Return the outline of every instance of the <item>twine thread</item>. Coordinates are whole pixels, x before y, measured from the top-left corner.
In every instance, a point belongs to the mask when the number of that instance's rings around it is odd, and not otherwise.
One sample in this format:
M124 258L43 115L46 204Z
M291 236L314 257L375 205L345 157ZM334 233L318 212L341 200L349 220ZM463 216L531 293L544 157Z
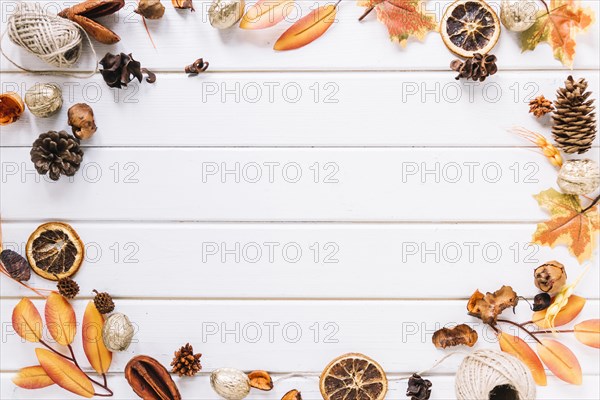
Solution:
M7 27L0 37L0 53L10 62L19 69L28 72L57 75L61 75L81 77L80 74L61 71L45 70L31 70L19 64L10 58L4 51L1 44L6 34L13 43L39 58L51 66L58 68L70 68L80 59L83 45L82 31L90 45L95 64L94 71L85 77L95 74L98 70L98 65L95 61L97 57L94 47L87 33L77 24L69 20L44 11L39 3L26 3L22 2L8 20Z

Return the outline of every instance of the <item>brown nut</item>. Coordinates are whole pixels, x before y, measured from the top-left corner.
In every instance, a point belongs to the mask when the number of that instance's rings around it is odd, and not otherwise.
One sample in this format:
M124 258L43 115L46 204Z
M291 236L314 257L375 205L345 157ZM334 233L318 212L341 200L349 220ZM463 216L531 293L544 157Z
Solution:
M271 377L268 372L261 370L257 370L249 373L248 377L250 381L250 386L257 389L265 391L269 391L273 389L273 382Z
M133 358L128 362L125 368L125 377L135 393L144 400L181 400L181 395L175 383L166 368L153 358L148 356L141 355Z
M73 135L80 139L88 139L92 137L98 128L95 123L93 110L90 106L84 103L78 103L69 108L68 113L68 124L72 127Z
M298 390L294 389L289 391L282 397L282 399L280 400L302 400L301 394Z
M567 274L565 270L564 265L556 261L550 261L536 268L534 272L534 282L536 287L542 291L547 293L552 296L557 294L565 285L567 280Z
M24 102L18 94L14 92L8 92L0 95L0 125L7 125L12 123L18 120L24 111Z

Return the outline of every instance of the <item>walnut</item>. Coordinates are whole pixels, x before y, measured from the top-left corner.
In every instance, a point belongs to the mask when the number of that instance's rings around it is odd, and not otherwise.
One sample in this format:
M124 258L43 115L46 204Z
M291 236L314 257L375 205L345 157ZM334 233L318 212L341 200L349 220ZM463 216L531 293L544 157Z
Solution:
M478 341L478 334L469 326L464 323L453 328L443 328L435 332L432 338L433 344L438 348L446 348L461 345L465 345L471 347Z
M475 292L468 301L467 309L470 314L479 318L485 323L491 325L495 325L497 321L497 317L506 309L512 307L516 307L518 300L518 296L510 286L502 286L500 289L493 293L488 292L485 295L477 290Z
M92 108L88 105L84 103L78 103L69 108L68 113L68 123L72 128L73 134L79 139L88 139L93 136L97 129L94 119L94 114Z

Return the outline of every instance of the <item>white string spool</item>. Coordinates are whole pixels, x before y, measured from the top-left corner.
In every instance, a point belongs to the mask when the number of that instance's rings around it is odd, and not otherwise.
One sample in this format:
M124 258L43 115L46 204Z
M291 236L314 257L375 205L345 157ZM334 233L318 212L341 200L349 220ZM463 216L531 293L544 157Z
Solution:
M490 394L499 388L510 391L516 400L532 400L536 398L536 386L530 371L520 360L506 353L493 350L478 350L466 356L459 367L456 376L455 388L457 400L484 400L491 399ZM502 398L512 398L507 396Z
M82 51L82 36L78 25L67 19L45 12L38 3L20 3L15 13L10 16L7 26L8 36L12 42L28 51L52 66L60 68L73 66L79 59Z

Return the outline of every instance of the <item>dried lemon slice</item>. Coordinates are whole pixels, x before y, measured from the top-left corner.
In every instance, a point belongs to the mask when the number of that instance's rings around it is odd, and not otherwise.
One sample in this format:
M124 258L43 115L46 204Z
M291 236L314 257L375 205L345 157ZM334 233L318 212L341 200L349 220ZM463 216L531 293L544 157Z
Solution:
M320 379L320 390L324 400L341 400L358 399L383 400L387 392L388 383L385 373L379 364L370 358L364 355L356 353L351 353L340 356L329 363L322 373Z
M477 0L458 0L450 5L446 11L442 20L440 31L443 41L450 51L462 57L472 57L474 53L487 54L496 44L500 35L501 29L500 23L497 15L491 7L483 1Z
M79 268L84 258L84 245L77 233L70 225L60 222L50 222L39 226L29 237L26 247L26 256L34 272L44 278L52 280L56 280L73 275Z

